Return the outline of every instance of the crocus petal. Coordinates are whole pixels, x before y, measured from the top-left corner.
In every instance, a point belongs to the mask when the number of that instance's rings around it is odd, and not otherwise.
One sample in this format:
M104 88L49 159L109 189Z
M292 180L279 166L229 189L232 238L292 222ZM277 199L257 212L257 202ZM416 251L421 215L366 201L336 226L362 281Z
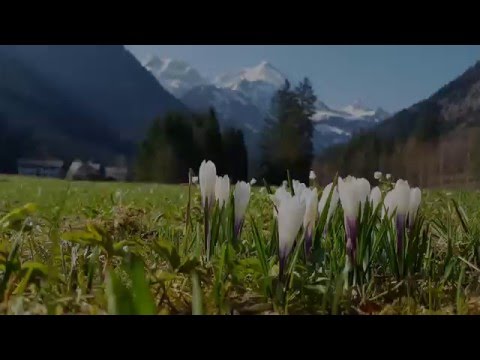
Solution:
M340 201L346 217L355 218L357 215L359 202L357 200L355 179L351 177L347 177L346 179L338 178L338 189Z
M228 204L230 196L230 180L229 178L226 174L225 176L216 178L215 191L215 197L218 202L220 207L226 206Z
M277 217L277 211L279 206L282 199L286 197L291 196L291 194L287 191L285 187L279 187L276 191L274 195L270 195L270 197L272 200L274 204L273 213L274 217Z
M305 202L306 210L304 216L303 222L303 226L305 230L305 245L306 255L310 252L311 248L311 244L313 232L314 227L318 209L317 206L318 198L317 189L313 189L306 188L303 192L301 198Z
M371 203L374 210L377 208L381 201L381 199L382 195L380 190L379 187L374 187L371 192L370 195L369 199Z
M386 216L388 218L392 216L396 209L396 204L394 204L394 190L391 190L386 194L383 205L384 205L382 211L382 219Z
M299 195L301 196L303 192L307 187L304 183L302 183L297 180L293 180L292 183L293 188L294 192L295 195Z
M212 207L214 202L215 196L216 172L216 168L214 163L210 161L206 161L204 160L201 164L199 171L199 177L200 187L202 199L202 205L205 207L208 203L208 207Z
M407 222L408 220L408 225L410 228L413 227L416 217L421 201L421 192L419 188L415 188L411 189L410 193L410 197L408 215Z
M410 197L410 188L408 182L403 180L398 180L395 186L394 191L394 200L396 207L397 215L401 214L403 215L407 215L409 209Z
M306 209L305 203L300 196L296 195L294 196L288 196L283 198L280 203L278 210L278 225L279 243L280 273L283 273L283 267L292 248L296 237L302 225L304 216Z
M235 203L234 202L235 212L235 226L237 235L241 230L245 214L249 202L251 191L251 185L246 183L242 181L236 184L234 193L234 197Z

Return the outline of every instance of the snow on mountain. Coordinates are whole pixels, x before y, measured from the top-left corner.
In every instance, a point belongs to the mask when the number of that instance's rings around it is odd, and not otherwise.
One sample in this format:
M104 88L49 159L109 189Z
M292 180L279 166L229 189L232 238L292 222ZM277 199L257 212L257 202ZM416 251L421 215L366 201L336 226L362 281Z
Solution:
M249 82L255 82L260 81L274 86L275 87L279 88L285 83L286 77L277 69L273 65L266 61L262 61L261 63L254 67L244 69L237 73L231 74L225 74L216 78L214 84L220 87L229 88L236 90L241 82L245 80Z
M275 93L285 82L287 78L283 73L267 61L263 61L254 67L246 68L238 72L224 74L219 76L212 82L207 81L201 74L185 62L171 59L161 59L152 55L144 64L165 88L180 99L190 108L195 111L205 111L210 107L214 107L218 116L221 127L233 126L244 130L246 139L255 148L257 147L250 138L258 136L263 127L265 117L269 112L272 98ZM327 148L332 145L348 141L354 133L370 128L390 116L387 112L380 108L374 110L367 107L358 101L341 109L333 109L320 100L316 100L316 111L312 119L314 123L314 144L316 151Z
M143 66L152 73L162 86L166 88L171 93L178 98L194 87L206 84L207 82L200 74L198 71L185 62L166 58L160 58L154 55L150 55L145 62L144 60Z
M325 124L320 124L316 126L315 125L315 130L320 132L324 134L333 133L338 134L336 135L341 135L349 137L352 135L350 133L337 127L331 125Z
M340 110L334 110L327 107L324 103L317 101L317 111L313 117L313 121L316 122L328 120L332 118L340 118L351 121L362 120L377 122L384 120L391 115L381 108L376 109L378 110L373 110L363 105L358 101L356 101L352 104L345 107Z
M246 68L237 73L221 75L215 79L214 84L219 87L226 88L238 91L242 93L249 98L252 103L259 108L262 112L267 113L270 107L271 100L275 92L285 83L286 77L277 69L271 64L266 61L263 61L256 66L250 68Z
M257 133L262 129L263 123L263 115L254 104L252 104L248 98L240 92L229 89L219 88L213 85L201 85L190 90L181 97L182 102L194 111L204 112L213 106L218 116L221 128L234 127L247 130Z

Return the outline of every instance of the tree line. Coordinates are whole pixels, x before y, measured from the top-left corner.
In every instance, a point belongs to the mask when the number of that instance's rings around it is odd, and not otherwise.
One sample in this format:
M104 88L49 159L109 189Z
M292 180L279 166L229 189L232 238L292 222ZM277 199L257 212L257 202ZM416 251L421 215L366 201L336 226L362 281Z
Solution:
M210 109L209 113L188 115L171 113L162 118L155 119L139 149L135 170L137 181L151 181L169 183L188 182L188 172L190 168L197 172L202 159L209 159L215 162L219 174L229 174L232 181L247 180L248 159L242 130L227 128L222 134L214 109Z
M312 142L313 130L312 117L315 112L316 97L309 79L306 78L293 88L288 80L272 97L270 113L266 118L261 136L261 166L257 173L248 175L248 160L243 133L240 129L228 128L222 134L217 117L213 108L206 114L197 114L189 116L178 114L170 114L163 118L155 119L139 149L136 170L136 178L141 181L154 181L170 183L184 182L188 181L188 168L197 169L203 159L212 160L216 165L218 174L229 174L231 181L246 180L252 177L264 178L269 183L278 184L285 180L287 168L291 176L307 183L314 155Z

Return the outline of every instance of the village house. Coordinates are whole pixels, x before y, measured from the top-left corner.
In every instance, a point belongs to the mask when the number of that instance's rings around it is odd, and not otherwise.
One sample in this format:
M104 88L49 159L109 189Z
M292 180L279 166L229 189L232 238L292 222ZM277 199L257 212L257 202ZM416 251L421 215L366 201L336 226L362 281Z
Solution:
M65 174L63 166L64 166L64 162L61 160L45 160L23 159L19 159L17 162L17 170L19 175L28 176L50 177L53 178L63 178Z
M108 180L121 181L123 182L127 180L128 174L128 169L125 167L116 167L112 166L110 167L106 167L105 170L105 178Z
M71 180L101 180L104 178L104 174L102 174L102 169L101 164L97 163L89 162L83 162L79 160L72 161L72 163L64 179Z

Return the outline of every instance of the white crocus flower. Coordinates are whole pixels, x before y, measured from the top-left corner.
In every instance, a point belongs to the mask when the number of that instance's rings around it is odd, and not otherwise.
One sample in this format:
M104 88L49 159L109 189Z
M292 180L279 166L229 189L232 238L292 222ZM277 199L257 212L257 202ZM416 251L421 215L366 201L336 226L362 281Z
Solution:
M314 180L316 179L316 175L314 171L312 169L309 174L309 178L310 180Z
M252 178L250 182L250 186L251 184L252 186L256 184L257 182L258 181L254 178Z
M389 174L386 174L386 179L389 180L391 179L391 174L387 173Z
M197 184L199 179L197 176L193 176L192 178L192 182L193 184Z
M303 227L305 231L305 253L307 257L310 252L312 247L313 228L314 230L318 208L317 210L318 196L316 188L312 189L306 188L303 192L301 196L302 200L305 204L306 208L303 221Z
M240 233L243 226L246 210L250 199L251 189L251 185L241 181L236 184L234 192L234 200L235 222L235 234L237 237Z
M360 210L360 217L362 214L364 205L366 202L370 193L370 185L367 179L359 179L349 176L346 179L338 178L338 191L344 214L345 227L347 240L347 252L351 261L354 261L357 244L358 221L357 217Z
M380 180L382 176L382 173L380 171L376 171L374 174L374 178L377 180Z
M208 162L204 160L201 164L199 171L199 176L200 188L202 199L202 203L203 207L209 209L213 206L215 197L216 173L216 169L215 165L212 161L208 161Z
M324 189L321 196L318 206L318 213L321 217L331 192L332 193L330 202L327 215L324 233L326 233L327 227L332 216L335 210L338 205L339 199L338 188L334 186L333 193L332 190L333 183L329 183Z
M274 204L273 213L274 217L277 217L278 206L279 208L281 201L283 198L290 196L290 194L286 189L284 186L277 188L275 194L269 196Z
M228 176L229 175L226 175L222 177L217 176L216 180L215 189L215 197L219 204L220 209L221 208L227 205L229 201L230 195L230 180Z
M386 215L390 217L395 214L394 220L397 234L397 253L400 254L403 250L405 234L405 228L407 224L407 219L411 219L408 224L412 227L415 220L416 214L421 201L421 193L419 188L411 189L407 181L403 180L398 180L395 185L394 189L387 194L384 201L384 209L382 217Z
M306 209L305 204L300 195L292 196L288 194L281 199L278 209L278 224L279 246L279 255L280 277L282 276L287 259L293 247L295 240L302 225Z
M378 186L376 187L374 187L371 192L369 197L369 201L371 202L373 210L375 211L380 203L381 201L382 195L380 190Z
M299 195L301 196L303 192L307 187L304 183L302 183L297 180L293 180L292 183L292 185L294 192L295 195Z

